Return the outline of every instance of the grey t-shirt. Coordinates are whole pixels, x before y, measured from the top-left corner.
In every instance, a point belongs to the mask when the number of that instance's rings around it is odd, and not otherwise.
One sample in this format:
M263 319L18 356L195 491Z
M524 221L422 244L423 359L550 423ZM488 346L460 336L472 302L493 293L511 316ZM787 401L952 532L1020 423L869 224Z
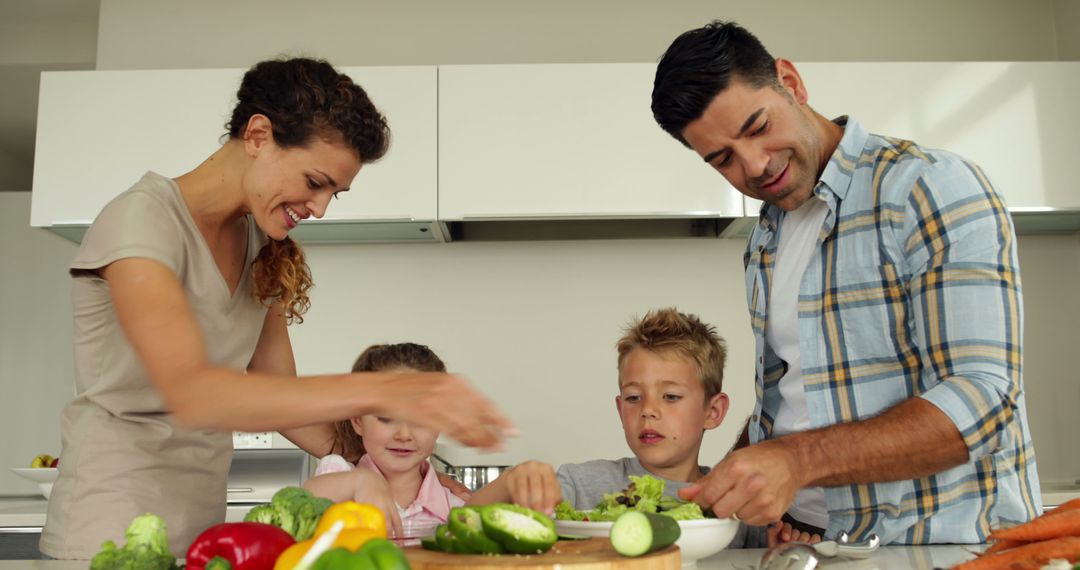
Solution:
M576 510L591 510L603 499L604 494L617 492L625 488L630 482L629 476L653 475L644 468L636 457L628 457L616 460L594 460L583 463L562 465L556 472L564 500L570 502ZM667 480L660 478L665 482L664 495L675 496L677 490L688 486L692 483ZM710 467L698 466L703 475L709 472Z

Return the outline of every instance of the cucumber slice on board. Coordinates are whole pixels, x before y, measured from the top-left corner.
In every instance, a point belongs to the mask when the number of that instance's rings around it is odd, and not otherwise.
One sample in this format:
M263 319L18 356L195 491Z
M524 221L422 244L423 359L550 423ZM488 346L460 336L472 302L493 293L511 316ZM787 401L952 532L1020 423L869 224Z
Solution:
M534 510L509 504L497 503L479 508L484 534L502 544L508 552L520 554L542 553L550 549L558 539L556 528L552 519Z
M639 556L668 547L676 542L681 534L681 529L675 520L667 516L639 511L628 511L617 518L610 530L610 538L613 548L619 553L625 556L632 557Z
M472 550L481 554L500 554L506 552L505 548L498 542L487 536L484 531L480 513L478 509L470 507L453 507L450 512L447 523L452 534L460 541Z

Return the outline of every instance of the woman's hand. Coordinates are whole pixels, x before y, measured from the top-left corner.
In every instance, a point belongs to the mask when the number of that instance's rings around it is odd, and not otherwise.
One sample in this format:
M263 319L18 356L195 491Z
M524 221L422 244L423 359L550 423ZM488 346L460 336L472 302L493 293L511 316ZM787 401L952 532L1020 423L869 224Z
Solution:
M360 467L351 472L354 476L354 491L352 500L358 503L364 503L372 505L380 509L383 513L387 522L387 529L391 538L403 536L403 528L397 507L387 482L381 475L367 468Z
M365 412L398 419L437 430L465 445L496 451L501 450L504 438L518 433L512 422L489 400L477 391L463 377L445 373L367 373L376 388L369 392L375 411Z

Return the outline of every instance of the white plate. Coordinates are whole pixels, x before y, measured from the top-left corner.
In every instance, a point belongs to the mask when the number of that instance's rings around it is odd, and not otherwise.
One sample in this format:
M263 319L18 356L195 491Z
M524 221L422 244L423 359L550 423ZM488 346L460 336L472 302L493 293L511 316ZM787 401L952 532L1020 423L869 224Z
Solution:
M10 468L13 472L22 477L37 483L42 495L47 499L49 498L53 484L58 474L58 468Z
M53 482L57 477L58 468L11 468L12 471L21 476L32 481L40 483L49 482Z
M596 522L584 521L556 520L555 523L558 534L563 536L574 537L578 536L599 537L608 537L613 522L609 521Z

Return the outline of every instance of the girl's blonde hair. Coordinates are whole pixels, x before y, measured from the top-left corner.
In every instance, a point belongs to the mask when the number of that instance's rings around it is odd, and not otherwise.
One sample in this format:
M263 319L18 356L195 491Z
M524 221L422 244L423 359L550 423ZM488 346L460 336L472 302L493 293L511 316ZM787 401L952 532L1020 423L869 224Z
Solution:
M403 368L424 372L446 372L446 365L428 346L412 343L372 345L361 353L352 368L352 372L377 372ZM353 428L349 419L335 423L334 428L334 440L331 452L342 456L351 463L358 461L366 452L362 439Z
M716 332L714 327L703 322L695 315L681 313L672 307L648 312L645 316L628 326L623 337L617 343L619 369L629 353L636 348L642 348L655 353L674 353L694 363L704 389L706 402L722 391L723 371L726 359L726 349L724 341Z

